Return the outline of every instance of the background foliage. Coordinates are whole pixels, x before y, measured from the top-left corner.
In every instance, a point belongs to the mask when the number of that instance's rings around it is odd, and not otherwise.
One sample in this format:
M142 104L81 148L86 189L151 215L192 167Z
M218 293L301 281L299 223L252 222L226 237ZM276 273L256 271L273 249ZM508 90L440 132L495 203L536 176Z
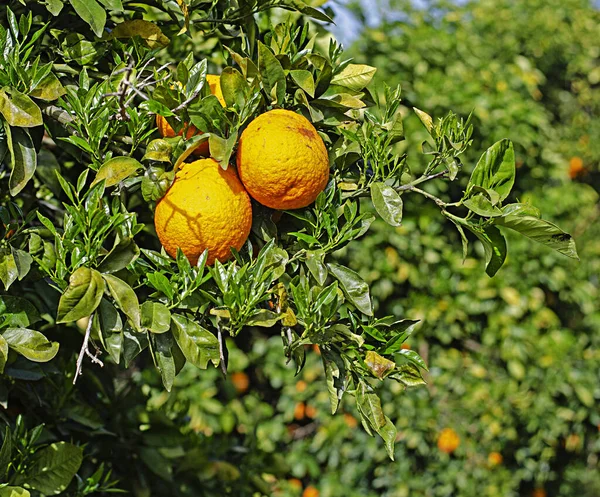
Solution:
M508 136L515 144L519 167L513 200L533 202L550 219L575 234L582 262L573 261L509 234L510 257L493 280L483 273L483 250L474 240L464 263L455 226L439 216L436 205L415 199L405 203L402 227L393 228L377 219L368 237L335 253L337 260L355 270L369 283L377 312L420 320L407 344L428 362L427 386L404 391L399 383L381 387L386 415L397 423L396 462L389 461L382 442L363 433L355 406L346 400L337 416L331 416L319 349L307 347L306 365L297 378L281 356L281 337L255 327L230 342L229 377L224 380L216 369L201 370L186 364L167 394L149 355L140 355L127 371L108 363L101 369L89 364L75 388L72 384L81 337L74 328L62 329L60 352L52 362L35 364L14 356L0 384L1 416L9 427L3 438L39 468L52 451L62 454L55 464L69 488L46 489L49 495L103 495L123 488L137 495L295 495L442 496L526 496L542 488L551 496L596 496L600 492L598 427L600 312L597 305L600 250L598 227L598 150L593 137L598 125L598 13L586 1L490 2L483 0L460 7L434 2L422 11L403 3L391 6L404 17L365 31L350 51L357 60L378 67L375 82L401 83L406 141L395 145L399 151L418 151L427 137L420 121L408 112L413 105L441 118L449 110L474 117L474 145L461 159L469 173L483 151L495 141ZM228 33L190 39L165 31L175 41L168 47L170 60L181 60L191 51L206 54L215 69L225 63L215 39ZM65 51L91 67L104 53L80 39L62 42ZM461 442L450 455L437 448L438 437L443 428L453 428ZM426 190L434 194L460 195L466 184L437 183ZM136 143L153 131L134 121L127 130ZM287 14L277 11L259 18L259 29ZM39 157L38 175L57 167L50 158ZM571 158L581 157L584 169L573 171ZM99 104L97 124L107 111ZM0 495L18 495L5 486ZM77 168L76 161L62 166Z

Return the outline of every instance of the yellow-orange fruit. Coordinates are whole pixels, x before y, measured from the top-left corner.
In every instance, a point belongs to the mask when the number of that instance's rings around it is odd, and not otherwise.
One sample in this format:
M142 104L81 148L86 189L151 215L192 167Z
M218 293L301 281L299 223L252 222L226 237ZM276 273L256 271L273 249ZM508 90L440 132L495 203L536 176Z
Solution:
M300 420L304 419L306 407L304 403L300 402L295 405L294 412L294 419L299 420Z
M318 489L313 486L310 486L306 487L302 495L302 497L319 497L320 494Z
M288 480L289 485L294 488L299 490L302 489L302 483L299 479L295 478L292 478Z
M274 209L296 209L304 207L312 203L327 184L329 175L329 163L327 151L323 141L312 124L304 117L292 111L279 109L267 112L254 119L243 132L238 145L237 158L238 171L242 182L250 195L260 203Z
M573 179L580 175L583 172L584 168L583 160L579 157L573 157L570 159L569 166L569 176Z
M208 248L207 264L212 265L216 259L223 262L231 257L231 247L239 250L246 240L250 232L252 221L252 213L250 200L233 167L224 171L214 159L204 159L191 163L185 163L177 173L174 182L165 195L157 204L154 218L156 231L161 243L169 255L175 257L179 247L194 265L201 254Z
M488 461L489 465L493 467L502 464L503 460L503 455L498 452L491 452L488 456Z
M451 428L444 428L441 432L439 436L437 441L437 445L440 451L450 454L456 450L460 444L460 439L457 433Z
M546 491L542 488L535 488L532 493L532 497L546 497Z
M207 82L210 88L211 92L219 101L224 108L226 104L223 94L220 83L220 76L218 75L207 74L206 78L206 82Z
M231 380L237 392L241 394L247 391L249 386L249 379L248 375L244 372L236 372L231 375Z

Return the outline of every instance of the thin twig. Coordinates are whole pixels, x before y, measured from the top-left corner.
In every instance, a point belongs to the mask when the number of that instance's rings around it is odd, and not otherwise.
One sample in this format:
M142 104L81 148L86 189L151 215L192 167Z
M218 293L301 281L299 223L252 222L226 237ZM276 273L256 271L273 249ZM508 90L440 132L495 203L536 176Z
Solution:
M227 375L227 367L225 363L224 346L222 332L219 324L217 322L217 326L218 330L217 333L219 345L220 363L221 371L225 378Z
M171 109L171 112L175 113L183 109L189 105L199 94L201 92L197 91L180 105L173 109Z
M96 355L94 355L89 351L88 347L94 315L94 312L89 316L89 320L86 329L82 346L78 357L75 375L73 381L74 386L78 378L82 373L82 366L84 357L86 354L90 358L92 362L98 364L102 367L104 366L103 362L97 357L99 352L99 348L96 348Z

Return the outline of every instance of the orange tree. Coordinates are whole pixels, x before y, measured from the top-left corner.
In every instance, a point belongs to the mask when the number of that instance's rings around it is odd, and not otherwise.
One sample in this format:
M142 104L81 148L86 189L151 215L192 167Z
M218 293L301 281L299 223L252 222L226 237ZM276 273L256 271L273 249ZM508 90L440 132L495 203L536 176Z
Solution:
M219 367L223 375L253 326L282 336L277 361L294 361L296 372L302 371L308 346L318 346L332 413L336 412L345 393L353 395L364 430L380 436L390 457L397 437L395 423L385 415L375 386L385 379L406 387L422 384L423 358L403 345L416 321L410 316L375 316L368 284L353 270L334 261L331 255L367 235L374 216L364 203L371 202L377 215L392 227L401 225L404 202L421 195L459 232L466 258L469 232L484 245L487 275L493 276L505 262L507 247L501 230L512 230L576 259L573 237L543 218L533 205L508 201L515 178L515 153L511 141L499 140L481 155L462 193L448 200L431 193L429 182L452 182L461 174L461 156L470 147L473 125L451 113L435 120L422 110L413 109L425 129L424 162L397 151L403 136L399 89L386 88L379 98L367 88L377 68L353 63L314 20L327 24L327 14L299 1L240 2L80 0L14 1L0 7L0 159L0 240L0 348L1 398L6 426L0 456L1 495L87 495L115 490L115 478L137 495L164 494L192 495L269 493L274 483L261 473L266 464L277 473L278 458L249 445L242 450L207 432L183 438L175 420L145 409L145 380L155 367L166 391L191 367ZM243 193L242 183L251 195L252 225L248 232L228 195L212 195L216 190ZM257 121L283 108L303 124L294 130L273 120L260 136ZM305 200L270 204L268 197L288 194L306 179L309 186ZM177 221L162 219L155 232L154 208L166 201ZM315 178L322 145L328 157L327 183ZM204 177L192 154L209 155L210 175ZM198 186L184 195L173 193L184 177ZM245 130L253 131L248 164L244 163ZM220 73L219 85L210 83L209 73ZM221 237L228 227L239 236ZM197 255L185 249L192 239ZM178 443L160 446L168 436Z

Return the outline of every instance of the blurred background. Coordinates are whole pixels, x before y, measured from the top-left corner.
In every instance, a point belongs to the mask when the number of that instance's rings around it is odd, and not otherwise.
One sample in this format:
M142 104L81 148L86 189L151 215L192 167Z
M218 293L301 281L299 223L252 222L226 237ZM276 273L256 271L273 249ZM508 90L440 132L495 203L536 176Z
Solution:
M426 133L410 109L415 106L438 118L451 110L465 117L473 111L474 144L464 160L464 184L482 151L504 136L515 142L518 170L512 200L531 201L550 219L575 236L581 261L576 262L508 232L509 260L494 279L484 275L483 249L475 242L463 263L457 231L439 215L438 209L416 197L405 198L404 225L395 229L378 220L362 242L352 244L336 255L371 284L378 314L421 320L407 343L428 362L427 386L404 391L400 384L387 384L381 392L387 414L399 429L395 461L389 461L381 439L369 437L360 426L350 400L332 417L318 349L309 351L307 365L297 378L283 360L280 337L250 329L230 345L230 375L225 381L216 370L202 371L186 366L167 395L155 370L142 367L121 371L115 383L114 367L88 368L75 390L61 372L75 366L68 355L45 367L54 377L20 393L21 402L37 410L40 419L67 436L90 441L82 473L111 468L118 487L132 491L136 497L217 495L299 497L600 497L600 201L600 10L592 0L511 0L443 1L363 0L324 4L338 22L333 31L355 61L378 67L373 90L383 94L383 85L402 85L406 138L399 146L418 158ZM201 54L215 49L198 40L172 46L174 56L192 50ZM453 195L440 180L432 193ZM218 65L223 57L214 52L212 62ZM105 494L94 489L77 495ZM456 195L464 185L452 185Z

